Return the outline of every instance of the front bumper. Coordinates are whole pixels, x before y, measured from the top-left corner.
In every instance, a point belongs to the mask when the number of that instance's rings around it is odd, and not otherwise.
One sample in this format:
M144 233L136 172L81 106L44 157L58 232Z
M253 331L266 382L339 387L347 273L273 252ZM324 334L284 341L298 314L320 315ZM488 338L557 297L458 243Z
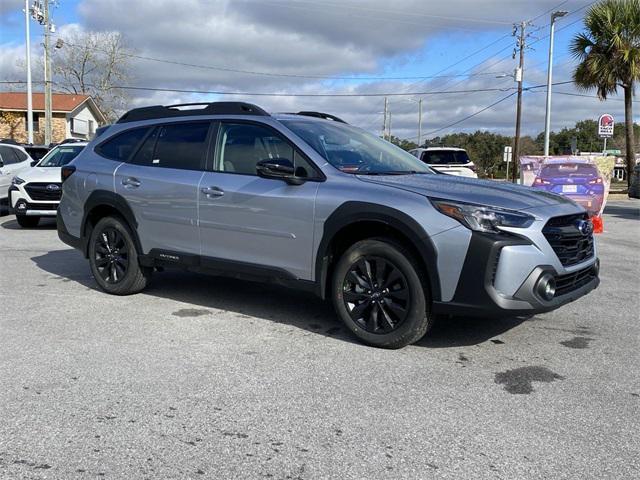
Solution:
M559 268L557 262L540 262L536 265L532 260L545 258L529 240L509 234L490 235L474 232L472 237L459 281L454 296L450 302L434 302L433 311L438 314L502 317L511 316L529 316L554 310L587 294L599 286L599 261L595 256L569 269ZM548 301L539 292L538 284L544 276L553 278L557 286L555 295Z
M9 214L31 216L56 216L59 202L34 202L23 192L15 185L10 185L8 193Z

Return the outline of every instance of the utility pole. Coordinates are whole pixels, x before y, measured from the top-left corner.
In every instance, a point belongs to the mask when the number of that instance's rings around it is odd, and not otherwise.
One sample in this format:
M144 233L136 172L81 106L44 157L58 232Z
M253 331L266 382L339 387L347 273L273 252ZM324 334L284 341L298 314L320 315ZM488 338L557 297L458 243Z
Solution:
M550 25L550 39L548 57L548 71L547 80L546 103L545 125L544 148L544 155L545 157L549 156L550 133L551 115L551 99L552 79L553 57L555 23L556 19L564 16L569 13L566 11L555 11L551 14Z
M25 28L26 58L27 82L27 144L33 144L33 116L32 93L31 64L30 39L30 15L29 0L25 0Z
M44 0L43 10L44 20L44 26L45 30L44 35L44 56L45 96L45 145L49 145L52 141L52 97L51 74L51 63L50 40L51 27L49 11L49 0Z
M384 108L383 117L382 136L383 140L386 140L387 124L388 101L387 97L384 97Z
M421 147L422 143L421 139L422 131L422 98L420 98L418 104L419 104L418 121L418 147Z
M389 110L388 115L388 141L392 142L391 141L392 139L391 128L391 113Z
M525 29L528 22L522 21L519 26L520 31L517 44L517 48L519 49L519 65L515 75L515 79L518 84L517 91L516 125L515 130L515 135L513 149L513 158L512 179L513 183L517 183L517 176L519 156L519 150L521 123L522 100L523 86L524 62L525 40L526 42Z

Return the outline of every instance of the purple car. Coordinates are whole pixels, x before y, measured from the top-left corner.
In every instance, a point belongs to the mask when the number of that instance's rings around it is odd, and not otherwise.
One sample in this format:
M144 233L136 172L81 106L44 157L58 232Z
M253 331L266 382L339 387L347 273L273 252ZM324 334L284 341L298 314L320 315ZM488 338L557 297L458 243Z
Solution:
M603 203L604 195L604 184L596 165L587 162L571 161L554 162L550 161L542 165L533 183L532 187L567 196L582 206L592 215L598 214Z

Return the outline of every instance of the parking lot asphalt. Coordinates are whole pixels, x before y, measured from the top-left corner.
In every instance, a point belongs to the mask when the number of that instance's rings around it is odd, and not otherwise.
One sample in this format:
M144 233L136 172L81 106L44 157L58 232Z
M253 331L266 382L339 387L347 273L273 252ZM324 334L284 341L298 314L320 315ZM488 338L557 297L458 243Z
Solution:
M13 217L0 217L0 479L148 478L153 479L304 479L327 478L354 479L400 478L433 479L623 479L640 478L640 201L617 201L609 203L604 220L606 232L598 236L602 284L594 293L559 310L526 320L454 319L442 322L420 343L394 352L362 346L338 324L330 306L314 297L277 287L179 272L159 273L144 293L127 297L109 296L97 290L85 258L59 241L52 221L32 230L20 229Z

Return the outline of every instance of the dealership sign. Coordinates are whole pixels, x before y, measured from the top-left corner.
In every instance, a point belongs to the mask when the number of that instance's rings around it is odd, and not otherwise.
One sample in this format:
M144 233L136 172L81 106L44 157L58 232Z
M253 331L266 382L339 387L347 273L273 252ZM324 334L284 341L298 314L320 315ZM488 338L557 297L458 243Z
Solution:
M598 124L598 135L602 138L609 138L613 137L614 131L614 119L612 115L608 114L604 114L599 117Z

